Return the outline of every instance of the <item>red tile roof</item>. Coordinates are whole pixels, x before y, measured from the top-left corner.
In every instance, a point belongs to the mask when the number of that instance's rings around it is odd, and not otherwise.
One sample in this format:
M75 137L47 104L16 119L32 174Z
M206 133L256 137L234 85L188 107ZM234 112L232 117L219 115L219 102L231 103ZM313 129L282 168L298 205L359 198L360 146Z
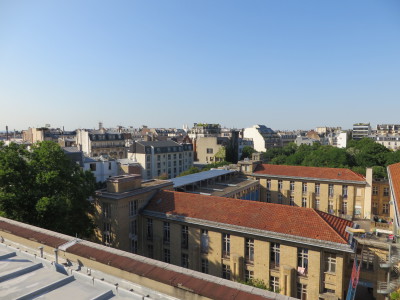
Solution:
M335 168L317 167L297 166L279 165L265 164L261 164L256 167L254 173L257 174L293 177L302 177L322 179L327 179L345 181L355 181L364 182L366 177L353 171L349 169L343 168Z
M348 235L345 231L346 226L352 226L352 222L338 217L309 208L296 207L278 204L241 200L230 198L184 193L164 190L155 195L144 210L182 216L227 224L240 226L307 238L344 244L347 243Z
M0 220L0 230L9 233L11 233L17 236L34 241L47 246L56 248L69 241L68 239L64 239L53 235L46 234L45 232L41 232L34 229L35 227L31 226L27 227L28 226L21 226L14 224L12 224L2 220Z
M391 183L391 187L392 189L397 202L397 206L399 209L400 205L400 163L396 163L389 166L388 165L388 169L390 174Z

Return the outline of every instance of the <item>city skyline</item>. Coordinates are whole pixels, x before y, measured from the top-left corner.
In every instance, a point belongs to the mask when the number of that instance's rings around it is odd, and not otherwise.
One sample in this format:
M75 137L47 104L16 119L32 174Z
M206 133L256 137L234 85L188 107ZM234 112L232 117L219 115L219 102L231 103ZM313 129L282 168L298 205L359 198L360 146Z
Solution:
M384 123L399 123L400 65L398 54L400 50L400 3L396 1L375 2L371 1L337 1L330 3L318 1L285 2L261 1L248 2L232 1L208 1L194 2L172 1L121 1L111 4L104 1L70 1L66 3L46 1L3 1L0 5L0 132L8 125L9 130L43 126L47 123L68 130L79 128L97 128L99 120L107 127L124 126L174 127L181 128L184 123L190 127L196 122L218 123L225 127L246 128L258 123L279 130L310 129L320 126L339 126L349 130L353 123L370 122L372 126Z

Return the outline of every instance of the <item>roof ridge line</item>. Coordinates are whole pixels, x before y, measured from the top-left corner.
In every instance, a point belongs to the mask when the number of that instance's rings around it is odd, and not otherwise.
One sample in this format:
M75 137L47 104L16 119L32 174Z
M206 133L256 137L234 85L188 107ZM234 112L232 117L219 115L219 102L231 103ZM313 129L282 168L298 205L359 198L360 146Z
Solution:
M326 223L329 227L330 228L345 242L347 243L348 242L345 238L344 239L341 235L330 223L325 220L319 212L326 214L325 212L320 211L313 208L312 209L319 217L320 218ZM332 215L330 215L336 218L340 218L339 217ZM341 217L340 219L342 219Z
M348 170L358 176L364 178L362 179L366 179L366 176L362 175L363 174L358 173L353 170L349 168Z

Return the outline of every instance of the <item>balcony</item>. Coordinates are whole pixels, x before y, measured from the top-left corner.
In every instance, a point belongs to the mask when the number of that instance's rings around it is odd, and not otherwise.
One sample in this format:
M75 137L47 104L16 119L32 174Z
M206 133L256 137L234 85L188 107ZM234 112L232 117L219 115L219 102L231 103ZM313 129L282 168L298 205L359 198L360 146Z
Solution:
M388 283L386 282L378 282L377 285L377 293L380 294L385 294L385 295L389 294L398 289L400 283L398 280L394 280Z
M379 263L381 268L393 268L392 271L393 271L395 276L398 277L399 275L399 270L398 265L400 261L400 255L398 247L397 248L398 244L392 244L394 245L389 245L389 250L390 256L388 255L389 256L385 259L380 259Z

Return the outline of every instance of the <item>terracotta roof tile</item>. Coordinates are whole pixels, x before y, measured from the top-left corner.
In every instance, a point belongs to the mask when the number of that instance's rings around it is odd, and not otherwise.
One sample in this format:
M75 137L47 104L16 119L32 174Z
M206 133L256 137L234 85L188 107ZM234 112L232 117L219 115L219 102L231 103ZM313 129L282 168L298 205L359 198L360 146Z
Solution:
M338 217L309 208L296 207L278 204L267 203L204 195L184 193L164 190L155 195L146 207L145 210L181 216L246 227L302 237L345 244L347 243L347 233L343 230L348 226L352 226L352 222Z
M358 181L363 182L365 181L365 177L349 169L343 168L336 168L316 167L298 166L278 165L266 164L262 164L257 166L254 172L256 174L293 177L301 177L321 179L327 179L345 181Z
M393 192L397 202L397 207L400 207L400 163L396 163L389 166L388 165L389 174L390 172L391 185Z
M51 235L41 232L39 232L33 229L34 227L31 229L27 227L24 227L9 223L4 221L0 221L0 230L13 234L17 236L31 240L48 246L56 248L69 241L68 240Z

